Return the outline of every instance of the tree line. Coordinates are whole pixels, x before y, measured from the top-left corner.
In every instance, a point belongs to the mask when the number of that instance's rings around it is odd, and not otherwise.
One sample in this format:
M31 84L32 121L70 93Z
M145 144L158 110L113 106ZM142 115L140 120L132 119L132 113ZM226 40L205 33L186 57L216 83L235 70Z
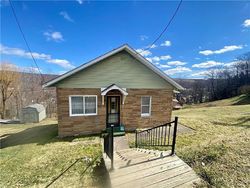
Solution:
M192 84L190 84L188 88L182 93L182 97L185 98L185 102L190 104L195 103L200 103L224 99L236 96L242 94L250 94L250 52L241 55L237 57L235 61L230 64L232 65L227 66L223 66L207 69L205 76L205 79L201 79L193 80ZM181 85L181 80L180 83Z

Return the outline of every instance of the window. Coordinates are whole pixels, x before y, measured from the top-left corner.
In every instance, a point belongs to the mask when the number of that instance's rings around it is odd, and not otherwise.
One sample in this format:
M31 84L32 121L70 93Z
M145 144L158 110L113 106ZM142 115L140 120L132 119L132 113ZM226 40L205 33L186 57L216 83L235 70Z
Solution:
M150 116L151 114L151 97L149 96L144 96L142 97L141 98L141 116Z
M97 111L96 107L97 103L96 102L96 98L98 97L94 96L86 96L85 99L85 114L96 114L96 109Z
M72 96L71 99L71 114L74 115L82 115L84 111L83 106L83 97L79 96Z
M76 116L93 115L97 115L97 96L93 96L89 95L91 96L70 96L69 99L69 104L70 116Z

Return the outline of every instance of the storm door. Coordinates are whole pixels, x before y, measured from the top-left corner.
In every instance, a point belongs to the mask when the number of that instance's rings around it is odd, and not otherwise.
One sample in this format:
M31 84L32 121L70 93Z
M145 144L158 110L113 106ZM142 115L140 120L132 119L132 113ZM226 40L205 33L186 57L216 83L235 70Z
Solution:
M107 96L107 105L106 112L107 116L106 119L107 127L110 127L110 125L119 126L120 124L120 96Z

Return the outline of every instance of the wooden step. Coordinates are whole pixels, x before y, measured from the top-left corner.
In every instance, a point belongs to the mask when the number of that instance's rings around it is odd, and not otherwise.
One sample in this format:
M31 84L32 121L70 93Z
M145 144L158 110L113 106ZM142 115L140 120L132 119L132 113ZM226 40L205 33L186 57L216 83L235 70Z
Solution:
M155 160L153 160L142 163L136 165L132 165L124 168L119 168L115 173L111 172L110 175L115 178L116 177L120 177L124 175L133 173L139 171L149 169L155 166L161 166L168 163L174 162L179 160L178 157L174 156L172 157L167 157Z
M165 175L166 173L169 174L173 173L175 169L181 168L182 172L184 168L188 170L190 170L190 168L181 161L174 161L167 164L153 166L150 168L149 168L125 175L119 178L114 178L112 182L114 185L118 185L120 186L124 184L130 184L132 181L137 184L146 183L150 183L153 181L158 179L160 175L163 175L164 179L166 177Z
M197 184L201 181L192 169L191 167L190 167L176 155L171 156L169 151L162 151L142 149L127 149L115 152L114 157L114 164L115 168L113 171L109 171L111 183L112 187L116 188L128 188L129 186L133 186L133 188L142 187L184 187L193 187L195 183ZM105 161L105 165L108 167L109 163Z

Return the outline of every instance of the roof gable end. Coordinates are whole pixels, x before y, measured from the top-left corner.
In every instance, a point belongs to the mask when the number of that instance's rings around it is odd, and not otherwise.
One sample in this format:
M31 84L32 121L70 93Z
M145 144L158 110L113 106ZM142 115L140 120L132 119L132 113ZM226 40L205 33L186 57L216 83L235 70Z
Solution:
M161 77L165 80L171 85L175 88L179 90L183 90L184 88L177 83L172 79L169 77L162 71L156 67L147 60L132 48L131 47L127 45L124 45L111 51L103 55L96 58L91 61L76 68L64 74L59 76L52 80L44 84L43 87L50 87L64 79L89 67L100 62L105 59L124 50L129 53L129 54L147 67L152 71Z

